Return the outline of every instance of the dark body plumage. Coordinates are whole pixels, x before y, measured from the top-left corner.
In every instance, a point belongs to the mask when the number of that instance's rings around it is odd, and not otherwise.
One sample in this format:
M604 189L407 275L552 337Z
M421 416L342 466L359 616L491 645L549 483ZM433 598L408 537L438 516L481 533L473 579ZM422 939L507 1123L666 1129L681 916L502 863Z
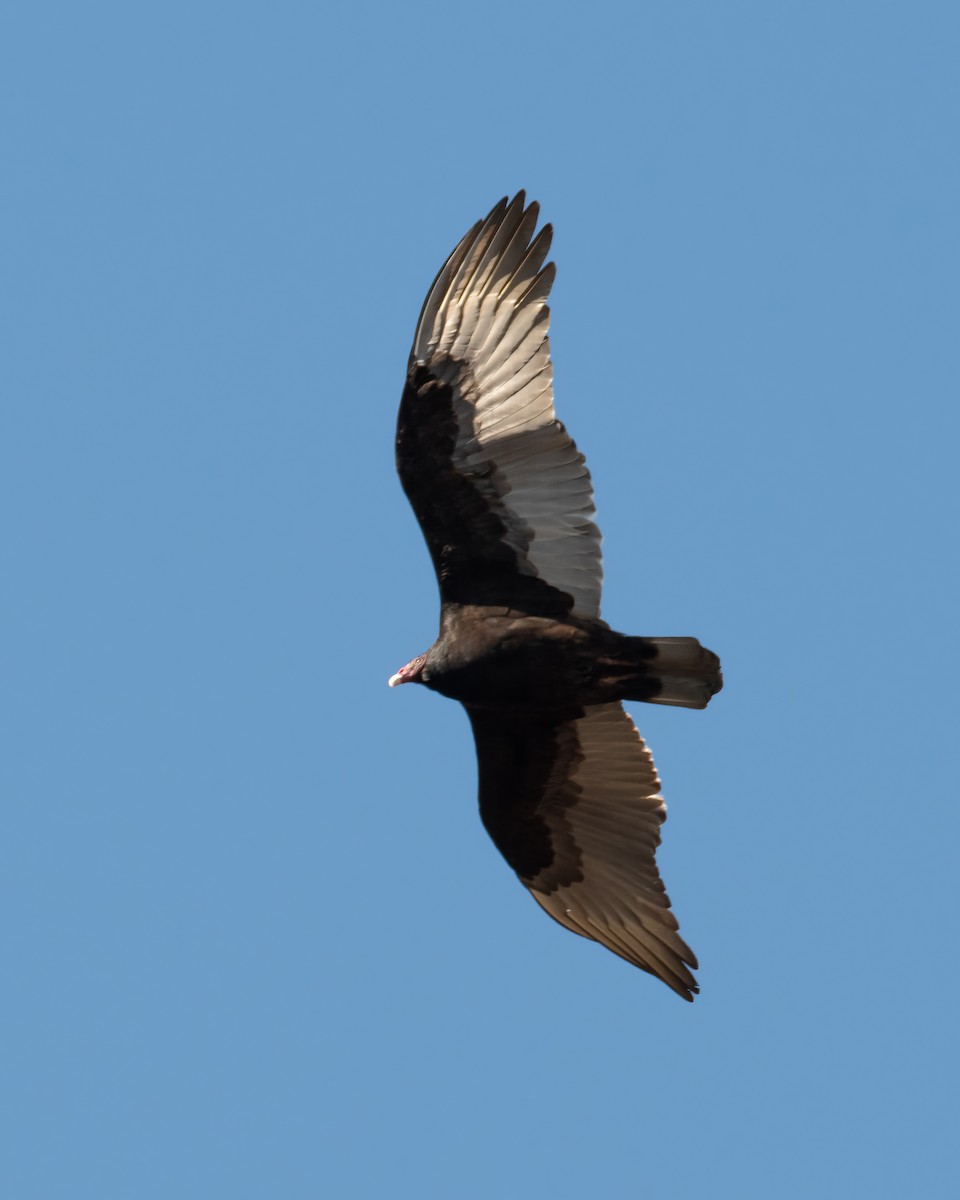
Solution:
M393 677L392 683L418 682L465 705L473 727L478 751L481 818L498 848L543 908L558 921L659 977L684 998L693 999L695 958L680 936L653 859L665 810L653 761L620 702L626 699L703 709L721 685L719 660L693 638L628 637L612 631L599 617L601 562L590 480L584 460L553 411L547 299L554 275L553 263L543 266L552 237L549 225L534 236L539 209L521 195L500 203L462 239L430 288L418 325L398 420L397 461L401 482L422 527L436 570L441 596L440 635L434 645Z

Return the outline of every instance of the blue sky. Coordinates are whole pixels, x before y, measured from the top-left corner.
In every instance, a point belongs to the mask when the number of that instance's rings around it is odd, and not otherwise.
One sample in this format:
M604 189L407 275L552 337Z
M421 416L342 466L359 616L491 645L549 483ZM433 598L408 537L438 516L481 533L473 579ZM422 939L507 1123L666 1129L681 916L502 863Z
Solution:
M0 21L3 387L0 445L6 586L2 589L3 763L0 1193L21 1200L199 1197L656 1197L948 1196L956 1193L957 698L958 158L960 15L952 3L730 3L546 5L199 3L10 5ZM393 472L392 428L423 291L457 238L500 197L525 186L556 227L553 342L558 410L590 460L605 539L605 617L630 633L695 634L722 655L727 687L705 713L632 706L663 777L670 814L660 861L685 936L700 955L702 994L694 1005L543 917L490 845L476 813L474 752L462 710L420 689L387 690L386 676L433 640L438 602L426 551Z

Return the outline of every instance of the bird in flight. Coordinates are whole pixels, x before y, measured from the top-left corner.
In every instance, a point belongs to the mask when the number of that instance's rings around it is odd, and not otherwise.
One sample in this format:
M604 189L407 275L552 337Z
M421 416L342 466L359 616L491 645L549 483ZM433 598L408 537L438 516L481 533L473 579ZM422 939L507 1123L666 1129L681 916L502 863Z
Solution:
M520 194L502 200L459 241L429 290L417 324L398 420L396 451L399 476L425 537L437 576L441 598L440 632L433 645L390 677L390 686L415 682L465 705L478 751L480 817L497 848L541 907L559 923L659 978L687 1001L698 991L695 956L680 936L654 857L666 811L652 757L621 701L630 700L702 709L722 686L719 659L692 637L637 637L618 634L600 619L601 553L591 482L584 459L554 412L547 301L556 267L545 263L553 234L550 224L535 233L540 208Z

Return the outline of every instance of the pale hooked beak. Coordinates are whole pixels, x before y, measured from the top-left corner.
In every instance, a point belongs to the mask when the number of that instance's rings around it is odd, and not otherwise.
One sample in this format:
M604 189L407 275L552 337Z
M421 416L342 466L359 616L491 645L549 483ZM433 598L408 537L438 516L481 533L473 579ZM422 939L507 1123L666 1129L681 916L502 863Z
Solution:
M401 684L420 680L424 668L426 656L420 655L399 669L388 681L388 686L392 688Z

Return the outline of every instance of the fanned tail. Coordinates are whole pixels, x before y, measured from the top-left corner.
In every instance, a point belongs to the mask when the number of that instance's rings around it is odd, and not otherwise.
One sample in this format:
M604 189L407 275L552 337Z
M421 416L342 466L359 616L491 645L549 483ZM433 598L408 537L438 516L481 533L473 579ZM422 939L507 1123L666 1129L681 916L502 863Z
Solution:
M666 705L703 709L723 685L719 658L693 637L622 637L619 642L614 674L619 698Z

